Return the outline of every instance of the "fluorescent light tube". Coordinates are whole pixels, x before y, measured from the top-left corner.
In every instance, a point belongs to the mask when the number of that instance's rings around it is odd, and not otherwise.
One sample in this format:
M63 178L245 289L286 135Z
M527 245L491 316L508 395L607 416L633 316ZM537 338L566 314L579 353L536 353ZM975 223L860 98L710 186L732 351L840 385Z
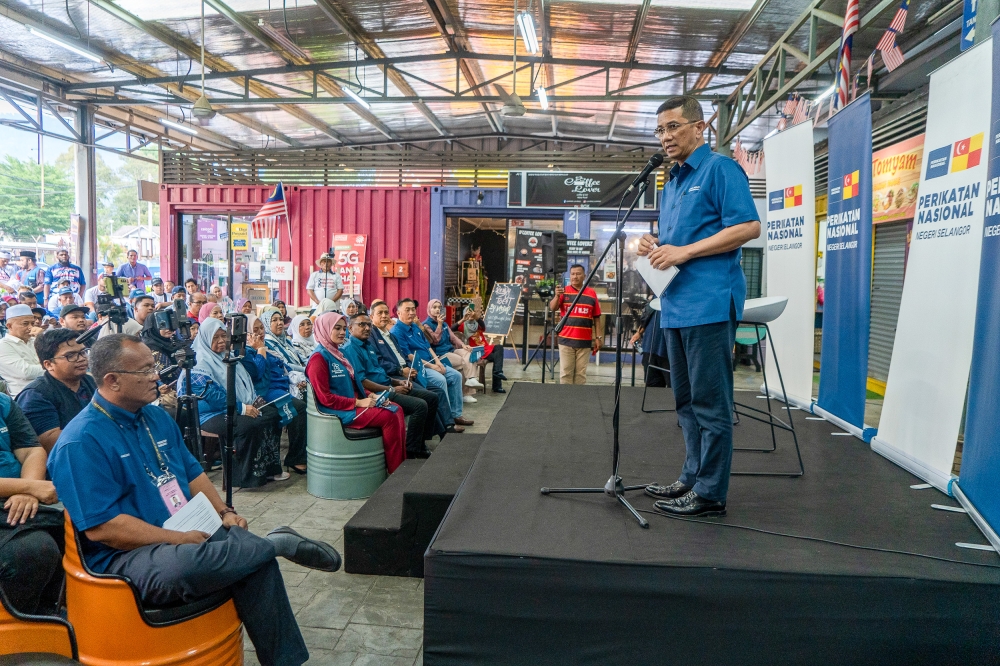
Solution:
M816 102L818 102L833 94L836 90L836 85L833 85L814 100Z
M198 131L193 128L184 125L165 118L160 118L159 121L162 125L172 128L184 133L192 135L197 135Z
M39 30L31 26L25 26L30 33L60 47L75 53L83 57L96 63L101 63L104 59L97 55Z
M544 87L539 87L537 90L540 105L543 110L548 110L549 105L546 93Z
M350 97L357 103L361 105L366 109L370 109L370 104L358 95L348 88L344 88L345 93Z
M538 50L538 43L533 18L527 11L517 13L517 22L524 44L526 51L530 54L535 54Z

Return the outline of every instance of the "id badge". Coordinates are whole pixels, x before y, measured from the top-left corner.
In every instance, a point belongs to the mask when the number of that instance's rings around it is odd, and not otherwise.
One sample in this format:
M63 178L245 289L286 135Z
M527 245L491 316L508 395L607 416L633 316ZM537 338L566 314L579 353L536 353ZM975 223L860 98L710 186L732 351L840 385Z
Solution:
M161 476L158 485L158 490L165 505L171 516L177 513L187 502L177 480L173 475L169 475L169 478Z

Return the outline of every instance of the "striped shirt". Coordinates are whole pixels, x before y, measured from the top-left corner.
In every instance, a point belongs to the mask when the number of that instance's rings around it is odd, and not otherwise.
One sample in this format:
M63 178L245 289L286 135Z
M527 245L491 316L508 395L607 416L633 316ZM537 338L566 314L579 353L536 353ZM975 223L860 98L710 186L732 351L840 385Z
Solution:
M575 348L588 348L592 346L594 319L602 315L596 292L588 287L584 291L577 304L559 334L559 344ZM567 285L560 302L560 315L565 316L577 292L576 288L571 285Z

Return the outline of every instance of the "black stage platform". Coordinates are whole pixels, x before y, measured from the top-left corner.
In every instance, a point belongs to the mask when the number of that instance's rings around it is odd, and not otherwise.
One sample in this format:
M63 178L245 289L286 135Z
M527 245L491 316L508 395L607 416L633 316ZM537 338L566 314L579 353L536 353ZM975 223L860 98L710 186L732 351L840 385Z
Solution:
M728 516L693 524L645 513L652 526L644 531L619 503L604 495L541 496L541 486L602 486L610 475L612 386L564 386L517 383L494 422L471 469L425 556L425 665L450 664L675 664L679 666L750 664L979 664L1000 662L1000 569L854 548L728 527L741 526L1000 567L997 553L959 549L955 542L985 543L967 515L933 510L931 503L956 504L935 490L911 490L917 479L874 453L855 437L831 436L836 427L793 411L806 470L803 478L732 477ZM683 459L683 444L674 413L641 414L641 388L623 392L621 473L626 483L675 481ZM789 434L780 432L778 454L736 452L733 471L796 470ZM768 427L745 418L736 429L736 446L771 446ZM652 510L652 499L637 491L628 495L640 510Z

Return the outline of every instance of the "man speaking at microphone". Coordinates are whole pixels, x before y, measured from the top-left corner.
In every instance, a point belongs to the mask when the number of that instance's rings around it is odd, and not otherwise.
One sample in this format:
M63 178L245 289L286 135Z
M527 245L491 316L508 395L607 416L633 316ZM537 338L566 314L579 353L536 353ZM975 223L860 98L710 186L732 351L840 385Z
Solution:
M675 161L663 192L658 224L659 238L646 233L640 241L638 255L648 256L653 268L679 267L679 272L661 296L660 324L666 341L676 409L686 444L686 459L678 480L669 485L652 484L645 492L658 499L654 509L663 513L686 516L725 516L732 455L733 361L736 323L742 316L747 287L740 262L742 245L760 235L761 227L746 174L734 160L712 152L702 137L706 126L700 103L690 95L670 98L658 108L655 134L668 158Z

